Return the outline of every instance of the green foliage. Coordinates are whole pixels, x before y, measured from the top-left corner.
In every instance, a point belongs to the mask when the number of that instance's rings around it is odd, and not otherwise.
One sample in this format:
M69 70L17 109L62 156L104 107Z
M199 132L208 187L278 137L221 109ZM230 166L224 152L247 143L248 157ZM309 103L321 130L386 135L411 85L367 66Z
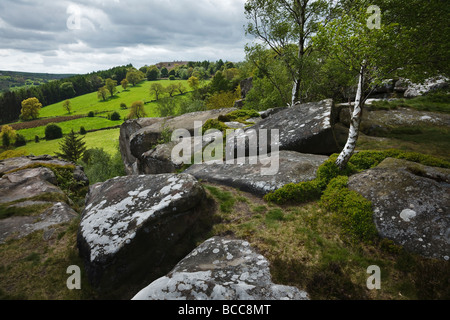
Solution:
M1 153L0 154L0 160L3 160L11 158L20 157L25 155L26 153L22 150L8 150Z
M127 118L129 119L145 117L147 115L144 108L144 102L142 101L136 101L134 102L133 102L130 108L130 111Z
M156 66L152 66L147 69L146 74L147 80L152 81L157 80L160 74L160 73L157 67Z
M202 127L202 134L204 134L207 130L211 129L215 129L219 130L224 133L225 133L227 129L231 129L222 122L217 119L210 119L206 121Z
M48 140L52 140L62 138L62 136L63 136L61 127L55 124L50 124L45 127L45 139Z
M257 111L253 110L236 110L222 116L222 115L218 117L218 120L223 122L227 122L236 121L244 123L250 118L256 117L260 117L259 113Z
M26 139L23 135L19 134L17 134L15 143L15 147L25 146L27 143Z
M33 97L28 99L23 100L21 104L22 106L20 118L25 121L37 119L39 116L40 108L41 110L42 105L37 98Z
M86 151L85 142L83 141L83 137L79 137L72 129L71 131L63 140L60 144L60 151L62 152L57 152L56 155L68 161L75 163L82 157L84 152Z
M109 119L113 121L117 121L120 120L121 117L119 113L115 111L116 112L111 113L109 117Z
M158 111L160 117L163 117L172 116L176 114L176 108L177 106L175 100L172 98L167 97L159 100L156 106L156 110Z
M385 159L389 157L420 163L424 165L446 168L450 168L450 162L445 160L428 155L412 152L406 152L394 149L380 151L372 150L362 151L355 153L350 159L346 169L341 170L336 166L335 162L338 155L334 154L318 168L315 180L304 182L287 184L281 188L265 195L264 198L267 201L279 204L290 203L304 203L310 201L319 199L331 180L340 176L349 176L355 173L372 168L376 166Z
M89 111L87 116L90 117L94 117L95 115L94 111Z
M79 133L83 135L85 135L87 132L84 126L81 126L80 129Z
M109 92L112 98L113 95L114 97L114 95L117 90L116 85L117 87L117 81L109 78L105 80L105 86Z
M320 203L326 209L335 213L335 218L342 226L344 234L354 241L359 241L370 242L377 239L377 231L372 218L372 209L371 202L366 199L358 193L347 188L348 177L344 176L340 176L330 181L321 198Z
M117 176L123 176L126 174L120 153L118 151L113 157L107 153L102 149L97 148L86 150L85 154L79 164L83 166L85 172L89 179L90 185L99 182L103 182L109 179L113 178Z
M176 79L175 75L170 75L169 78L169 80L173 80L171 81L175 80L176 80Z
M184 100L180 102L178 114L182 114L200 111L206 111L206 106L204 100L196 99L191 99L187 100Z

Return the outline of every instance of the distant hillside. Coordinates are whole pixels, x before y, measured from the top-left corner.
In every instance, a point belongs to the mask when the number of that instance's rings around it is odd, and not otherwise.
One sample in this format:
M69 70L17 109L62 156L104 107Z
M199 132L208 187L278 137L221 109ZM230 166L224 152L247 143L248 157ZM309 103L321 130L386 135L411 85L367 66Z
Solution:
M29 87L36 86L47 83L50 81L57 80L74 76L74 74L60 74L38 73L17 72L13 71L0 71L0 93L4 92L8 90L16 90L25 87Z

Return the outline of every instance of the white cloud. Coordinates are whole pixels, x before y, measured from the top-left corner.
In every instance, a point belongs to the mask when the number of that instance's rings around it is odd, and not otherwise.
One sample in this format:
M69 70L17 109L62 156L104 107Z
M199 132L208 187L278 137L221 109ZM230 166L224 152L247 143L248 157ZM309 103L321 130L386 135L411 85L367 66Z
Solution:
M130 63L137 67L169 60L207 60L214 61L220 59L234 61L244 60L244 44L250 40L245 38L243 25L246 23L244 15L244 0L143 0L121 1L117 0L41 1L27 1L1 0L0 5L0 52L8 55L0 60L0 70L14 70L40 72L75 73L84 73Z

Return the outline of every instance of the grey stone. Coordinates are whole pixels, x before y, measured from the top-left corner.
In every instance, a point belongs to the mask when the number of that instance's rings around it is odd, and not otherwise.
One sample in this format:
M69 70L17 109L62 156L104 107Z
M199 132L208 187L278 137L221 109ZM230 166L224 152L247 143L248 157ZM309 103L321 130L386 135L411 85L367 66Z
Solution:
M54 185L56 182L56 178L54 174L50 169L43 167L39 167L37 168L20 170L15 172L3 175L0 179L0 203L4 203L34 197L46 193L63 193L59 188Z
M236 133L235 137L247 135L253 130L259 136L262 129L268 131L267 149L270 153L270 139L273 129L279 130L279 150L287 150L305 153L328 155L340 151L345 143L345 141L337 141L336 136L342 136L334 131L342 128L335 126L336 114L336 110L334 107L333 100L329 99L318 102L298 104L288 108L284 108L277 112L272 114L259 122L257 124L246 129L244 135ZM227 154L228 157L237 157L238 142L233 150L234 154ZM247 139L245 145L246 151L246 155L249 155L249 143ZM258 138L257 149L263 147ZM230 140L233 136L228 137Z
M443 259L450 257L450 169L434 168L403 160L387 158L377 167L349 177L348 188L356 191L372 202L374 213L374 221L381 237L388 238L410 251L430 258Z
M399 108L392 110L375 110L365 109L363 112L360 128L361 132L367 135L373 135L377 136L381 133L387 133L396 128L412 126L450 126L450 115L442 113L415 110L408 108ZM350 112L348 107L344 107L340 112L340 120L342 124L348 127L350 123Z
M131 153L130 146L130 139L133 134L138 131L144 127L149 126L162 120L162 118L141 118L139 119L127 120L120 126L119 144L122 160L124 164L126 173L129 175L136 174L139 172L136 166L136 157Z
M443 77L437 77L439 78L432 79L428 79L423 83L417 84L409 82L409 83L408 87L404 93L404 97L407 98L414 98L428 93L436 90L441 89L448 88L449 86L448 79Z
M253 88L253 78L251 77L245 79L240 82L241 92L241 99L245 99L250 90Z
M184 174L160 174L119 177L91 186L81 220L77 238L77 243L81 256L84 257L86 269L90 282L96 287L102 289L123 286L127 282L139 281L139 277L150 268L156 268L160 267L166 256L173 253L181 238L191 231L193 225L201 213L199 209L205 197L205 192L196 179L190 175Z
M303 181L309 181L315 178L318 167L329 158L321 155L303 154L292 151L281 151L278 153L267 155L274 161L278 161L278 168L273 164L275 171L271 173L268 170L271 163L264 163L257 157L249 157L236 159L234 164L195 164L189 167L185 172L190 174L200 180L226 185L260 196L277 189L289 183L297 183ZM270 173L267 175L263 175L264 172Z
M174 269L167 275L156 280L135 295L132 300L309 300L308 293L291 286L273 284L270 273L269 264L266 258L252 249L248 242L244 241L219 237L214 237L207 240L194 250L176 265Z
M26 236L36 231L43 230L47 231L53 226L69 222L78 217L78 214L66 204L62 202L58 202L46 210L39 216L15 216L0 220L0 243L2 243L8 239L18 239ZM43 237L50 237L49 233Z
M210 119L215 119L222 115L224 115L237 109L231 108L229 109L218 109L188 113L180 116L167 118L160 120L149 126L143 127L131 135L130 139L130 152L134 157L139 159L143 153L149 150L156 145L161 138L161 134L164 128L167 128L172 131L178 129L186 129L192 136L195 134L194 129L194 122L198 121L203 124Z

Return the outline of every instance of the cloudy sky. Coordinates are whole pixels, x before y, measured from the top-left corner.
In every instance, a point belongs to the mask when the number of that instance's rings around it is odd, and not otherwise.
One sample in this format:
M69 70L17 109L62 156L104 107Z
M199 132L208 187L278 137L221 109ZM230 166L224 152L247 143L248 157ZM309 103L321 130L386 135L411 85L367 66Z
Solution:
M55 73L87 73L130 63L138 68L144 65L149 65L164 61L186 60L199 61L205 60L214 61L220 59L231 61L241 61L245 58L244 45L252 40L245 37L244 26L246 22L244 14L244 0L77 0L73 1L57 0L0 0L0 70Z

